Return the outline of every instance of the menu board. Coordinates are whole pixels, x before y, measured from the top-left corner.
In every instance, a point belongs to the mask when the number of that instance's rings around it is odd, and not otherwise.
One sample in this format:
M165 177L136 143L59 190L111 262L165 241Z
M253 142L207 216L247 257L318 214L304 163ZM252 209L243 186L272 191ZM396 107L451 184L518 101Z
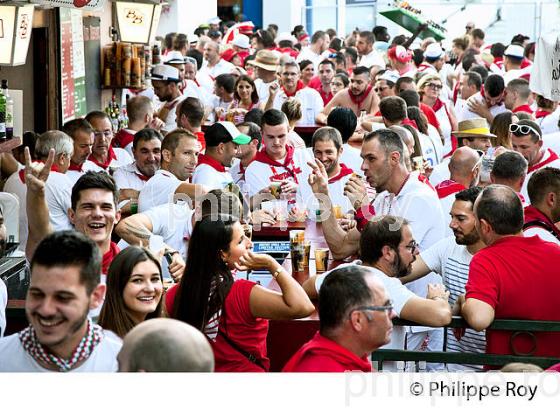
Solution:
M82 11L68 8L59 8L60 46L60 59L61 105L62 123L86 115L87 111L86 100L86 86L83 30Z

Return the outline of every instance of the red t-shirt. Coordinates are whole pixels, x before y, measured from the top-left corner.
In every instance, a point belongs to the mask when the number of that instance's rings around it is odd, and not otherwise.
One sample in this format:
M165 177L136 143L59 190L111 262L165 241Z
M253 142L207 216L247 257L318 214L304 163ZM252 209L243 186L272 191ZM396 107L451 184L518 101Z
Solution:
M242 350L246 353L251 354L268 370L269 366L269 360L267 354L266 340L268 331L268 320L254 317L251 312L249 302L251 290L257 283L241 279L234 282L230 291L226 297L219 324L219 330L222 332ZM211 343L215 358L215 372L265 372L263 368L251 362L244 355L234 348L219 335ZM174 300L179 286L174 286L167 291L165 303L168 311L172 315Z
M361 358L350 351L333 341L323 336L318 331L314 338L301 347L283 368L282 372L338 372L353 371L372 372L371 364L366 356Z
M529 237L514 236L503 238L476 253L470 263L469 276L466 286L466 298L473 298L484 302L495 308L495 319L515 319L560 321L560 275L558 270L560 265L560 247L556 244L544 241L537 236ZM511 332L488 330L486 352L494 354L513 354L512 345L518 353L528 353L535 349L534 355L560 357L560 332L535 332L536 347L528 335L523 333L510 341Z

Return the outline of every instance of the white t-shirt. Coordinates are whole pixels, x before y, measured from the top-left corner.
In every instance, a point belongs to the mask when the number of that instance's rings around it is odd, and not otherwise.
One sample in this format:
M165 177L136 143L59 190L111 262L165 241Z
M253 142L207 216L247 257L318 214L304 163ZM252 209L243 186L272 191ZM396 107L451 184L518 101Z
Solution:
M556 153L560 152L560 131L557 132L548 134L543 134L543 147L546 149L550 149Z
M459 245L451 238L445 238L421 253L422 259L431 270L441 275L443 279L443 283L450 292L449 303L452 306L460 295L465 294L465 286L468 280L469 266L473 255L470 254L465 246ZM451 328L449 328L447 338L447 351L456 352L485 353L486 343L485 332L477 332L471 329L467 329L465 334L461 340L457 341ZM481 370L481 366L468 365L448 364L447 366L449 371Z
M201 87L204 87L208 92L212 93L214 81L216 77L222 74L229 74L234 67L234 65L222 59L221 58L216 65L211 68L208 65L208 61L204 59L202 66L198 72L197 71L196 77Z
M547 134L560 133L560 128L558 124L560 119L560 109L557 108L554 112L544 117L535 120L540 127L543 135L543 140Z
M190 97L196 98L200 100L201 101L203 105L205 105L204 98L204 96L200 88L194 81L190 80L186 80L186 87L182 90L183 95L183 99Z
M544 241L555 243L559 245L560 245L560 241L551 233L547 230L543 228L534 226L536 227L531 227L523 231L523 233L524 237L528 237L537 235L538 236Z
M22 347L18 334L14 334L7 337L0 339L0 372L49 372L50 370L44 368L37 363ZM104 336L100 343L98 344L89 358L72 372L116 372L118 369L117 355L122 347L122 341L112 332L105 330L103 332Z
M306 125L314 125L316 116L323 111L324 105L322 98L318 91L312 88L306 87L296 92L294 98L299 100L301 103L302 114L303 116L301 120L297 122L297 126ZM282 105L288 98L284 91L280 88L275 97L273 103L273 108L281 110Z
M293 156L293 164L289 165L290 170L294 170L297 180L296 182L290 171L284 167L271 165L255 160L250 163L245 172L245 188L251 198L253 196L263 189L270 186L271 182L289 180L298 183L297 196L297 202L301 204L308 204L313 200L314 196L308 183L308 177L311 171L307 163L313 159L308 150L302 149L295 149ZM283 163L283 160L278 162Z
M440 163L440 159L441 157L438 153L438 148L443 146L439 141L439 146L435 143L433 138L428 135L418 132L419 139L422 151L422 154L424 158L431 166L435 166Z
M18 198L19 204L19 243L18 250L25 251L27 239L28 239L28 221L26 209L26 197L27 191L25 183L21 181L20 175L20 171L18 171L9 176L4 185L3 191L14 195Z
M109 170L115 170L120 167L127 165L133 162L133 158L129 155L127 151L121 148L113 148L116 158L111 161L107 169L104 169L91 161L88 165L88 169L97 172L102 171L109 172Z
M193 229L192 216L195 211L182 204L177 204L167 203L155 207L143 213L150 219L152 226L152 233L163 237L163 242L180 252L181 256L186 260L188 239L190 238Z
M176 190L182 182L173 174L169 171L160 169L155 174L144 186L140 192L138 200L138 212L144 212L156 206L168 203L174 203L174 195Z
M113 177L117 185L118 189L131 189L139 191L143 188L147 181L141 180L140 175L144 176L138 169L135 162L132 163L127 165L119 168L115 171Z
M182 94L173 100L159 106L158 111L165 106L168 107L168 113L166 118L161 120L165 122L164 126L162 127L162 131L169 132L177 128L176 117L176 111L177 107L186 97Z
M361 176L364 176L364 172L361 169L362 164L363 160L360 155L361 154L361 150L353 147L346 142L343 146L343 151L340 157L340 162L345 163L348 167L352 168L355 173Z
M304 60L310 60L313 64L316 72L318 71L319 65L328 55L328 50L320 54L315 53L309 46L302 49L297 58L296 57L296 62L300 62Z
M446 180L450 180L450 174L449 167L450 157L442 159L444 160L435 166L429 179L432 186L436 186L438 184Z
M457 107L458 109L457 114L456 112L458 122L468 119L480 118L480 116L469 109L466 102L462 105ZM493 117L507 110L504 104L501 104L490 107L490 112ZM485 100L479 92L470 97L469 100L471 99L476 100L480 102L484 102Z
M524 206L530 205L530 200L527 189L529 180L534 173L535 172L540 169L546 167L556 168L560 169L560 159L556 159L550 162L547 162L550 158L553 153L550 149L546 149L542 159L539 163L531 167L530 168L525 179L521 190L521 194L525 200Z
M269 97L270 91L269 89L270 85L275 81L273 81L266 83L262 80L262 79L258 78L254 81L259 98L259 103L266 103Z
M373 49L369 54L362 56L358 61L357 66L363 66L369 68L373 66L378 66L384 69L386 65L385 61L380 53Z
M233 182L233 179L231 175L227 170L223 172L215 169L215 168L208 164L198 164L193 174L192 179L192 183L204 185L208 190L217 189L222 189L229 183Z
M7 304L8 300L7 289L5 284L3 280L0 279L0 338L3 337L6 327L6 315L5 311Z
M413 172L397 196L384 191L375 198L373 205L378 216L391 215L405 218L409 223L414 238L417 242L421 251L427 249L445 237L445 229L443 221L443 216L440 203L436 193L429 186L418 179L418 173ZM406 285L410 290L420 297L426 297L428 283L441 283L441 278L432 272L425 277Z

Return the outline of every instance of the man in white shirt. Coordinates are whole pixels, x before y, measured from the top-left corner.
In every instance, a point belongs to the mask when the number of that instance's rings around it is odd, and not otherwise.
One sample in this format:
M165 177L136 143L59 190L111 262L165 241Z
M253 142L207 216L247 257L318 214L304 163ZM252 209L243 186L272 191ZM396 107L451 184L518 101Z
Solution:
M457 120L460 121L482 117L491 124L495 116L500 113L507 111L503 103L505 88L504 79L499 75L491 73L485 81L483 90L473 95L467 100L465 105L457 113Z
M158 131L150 128L146 128L135 134L132 150L134 157L134 162L128 165L118 168L113 175L116 184L119 190L119 200L121 203L133 199L137 200L139 193L150 178L154 176L155 172L160 168L162 136ZM121 211L126 214L134 211L129 203L125 204Z
M292 60L285 63L282 67L281 75L282 79L282 86L280 87L275 83L270 87L269 96L264 110L272 108L280 110L283 104L287 99L292 97L300 101L303 118L296 124L301 125L314 125L316 116L324 109L323 100L319 92L312 88L306 87L300 79L300 69L298 64Z
M259 50L256 55L256 58L246 63L256 67L256 74L255 85L259 98L259 104L266 104L269 97L269 89L272 83L277 82L277 71L279 60L278 54L270 50Z
M381 129L366 135L362 145L361 155L364 160L362 167L368 184L379 192L373 203L368 203L367 189L363 185L362 204L355 205L357 227L345 232L338 224L333 215L322 221L324 235L334 259L342 259L357 253L361 230L373 215L387 215L400 216L408 221L418 240L420 250L426 249L444 237L445 231L441 206L434 190L418 178L417 174L410 174L404 163L404 146L402 140L393 130ZM332 209L332 203L328 197L327 176L322 164L316 160L309 182L315 195L322 194L318 198L323 209ZM441 283L441 278L433 273L408 287L420 297L425 297L427 283ZM413 350L419 348L429 329L412 329L408 346ZM442 335L441 330L430 331L430 342L428 347L431 351L441 349Z
M312 143L312 151L315 159L320 161L324 166L328 176L329 195L333 204L340 207L343 215L354 209L348 198L344 193L344 189L347 182L354 173L353 169L349 167L340 160L343 151L342 140L339 131L329 126L320 128L313 134ZM313 208L317 209L317 205Z
M394 310L398 317L428 326L444 326L451 321L451 310L447 301L449 294L441 284L426 284L426 297L419 297L405 287L399 279L409 274L418 254L418 245L414 239L411 227L405 219L387 215L382 217L376 217L369 222L362 233L359 243L360 253L362 257L361 265L374 273L376 277L384 284L392 301ZM405 349L405 327L394 327L391 342L381 347L387 349ZM317 275L302 285L310 297L316 297L323 282L330 272L321 275ZM395 370L395 363L384 364L383 369ZM336 268L332 272L350 264L343 264Z
M226 168L230 168L240 145L248 145L251 141L251 137L241 133L239 131L232 122L223 121L225 122L218 122L209 127L205 132L206 148L205 154L200 154L198 158L198 163L192 178L192 183L204 185L208 189L224 189L228 184L232 184L233 180L231 175Z
M368 31L363 31L358 34L356 45L356 48L359 55L359 59L357 65L362 66L369 68L373 66L377 66L383 69L385 68L386 64L381 54L374 50L373 46L375 38L372 32Z
M235 79L232 74L221 74L216 77L214 84L214 93L208 107L210 111L207 121L212 123L221 120L225 120L225 115L234 98Z
M197 74L197 78L201 84L208 84L208 78L213 82L216 77L221 74L230 73L234 65L229 62L222 59L219 52L219 44L213 41L211 41L205 44L203 56L204 56L204 62ZM211 88L208 92L212 92Z
M139 212L143 212L158 205L175 202L181 200L191 203L195 196L202 193L202 187L196 185L188 182L194 172L200 151L200 145L197 140L196 136L185 130L177 129L166 135L162 143L161 167L145 185L140 192L138 200L138 208Z
M262 134L259 126L251 122L245 122L237 126L237 127L242 134L248 135L251 139L250 143L238 147L237 160L229 170L234 183L238 185L244 193L245 176L245 172L250 163L253 161L257 153L261 149L262 139Z
M119 167L133 162L131 157L123 148L113 148L112 141L114 136L111 122L107 114L102 111L91 111L85 118L91 125L94 130L94 143L92 148L92 152L88 159L92 163L88 170L97 171L103 171L111 173Z
M452 195L455 199L451 211L451 221L449 225L456 240L443 239L428 249L422 252L412 264L412 272L408 275L401 278L402 283L409 283L433 271L442 276L444 284L450 291L449 304L453 305L459 296L465 293L465 286L468 278L470 262L474 254L485 246L476 229L476 220L473 210L474 202L482 190L480 187L473 187ZM448 329L446 351L481 353L485 352L486 342L484 332L477 332L471 329L467 329L464 335L458 341L452 328ZM481 366L468 365L448 364L446 368L450 371L481 371Z
M262 140L264 147L257 154L245 171L246 188L250 197L260 194L270 194L271 182L281 182L280 192L291 196L297 194L298 202L303 201L311 195L307 181L307 176L309 172L309 168L306 164L312 157L306 149L294 149L288 142L288 121L284 113L278 110L270 109L263 114L262 121ZM290 198L291 203L296 203L296 198Z
M327 57L326 53L329 45L330 40L329 36L326 32L319 30L314 33L311 38L311 44L307 47L303 48L296 59L297 63L298 63L304 60L309 60L313 63L315 71L319 71L318 70L319 63Z
M73 153L68 170L65 174L75 183L79 177L89 170L94 170L97 166L87 159L91 156L94 139L94 130L90 124L84 118L78 118L65 123L62 129L63 132L72 138L74 147Z
M508 85L510 81L519 78L523 78L528 81L533 68L532 64L522 69L521 66L524 59L524 47L518 44L510 44L504 52L504 69L505 71L503 75L505 84Z
M344 107L335 107L329 114L327 118L327 125L336 129L340 132L343 143L343 150L339 160L344 163L360 176L364 176L361 166L363 161L360 155L360 149L352 146L347 141L353 136L357 126L357 118L355 113L350 108Z
M139 131L147 127L157 130L161 129L165 123L158 118L154 117L154 106L152 100L145 96L137 96L128 99L126 108L128 117L128 128L123 128L117 132L111 143L114 148L121 148L127 151L131 157L133 155L133 147L134 135Z
M544 167L534 172L529 180L528 187L528 192L531 205L524 208L524 219L523 234L525 237L537 235L543 240L555 243L560 245L560 231L556 225L560 220L560 169L548 167Z
M550 149L543 148L542 133L540 127L534 121L528 120L521 120L516 124L510 124L510 132L513 150L518 152L528 161L528 169L526 178L521 191L521 194L529 205L529 197L527 187L528 182L534 172L544 167L560 168L560 159L556 153Z
M152 84L155 93L162 105L160 106L156 116L166 124L161 129L164 133L169 132L176 128L176 109L179 104L184 98L183 94L179 88L179 70L169 65L159 64L153 67L151 76Z
M179 88L184 97L193 97L201 99L204 97L198 85L192 80L186 78L185 73L185 57L178 51L172 51L165 56L164 63L173 67L177 69L179 73Z
M81 234L74 231L61 231L47 236L38 246L31 261L31 280L25 303L26 316L30 324L26 329L16 334L0 339L0 372L44 372L48 371L67 372L71 371L86 372L115 372L118 366L116 358L122 344L118 337L96 325L88 318L88 312L101 304L105 294L105 285L100 283L101 255L96 244Z

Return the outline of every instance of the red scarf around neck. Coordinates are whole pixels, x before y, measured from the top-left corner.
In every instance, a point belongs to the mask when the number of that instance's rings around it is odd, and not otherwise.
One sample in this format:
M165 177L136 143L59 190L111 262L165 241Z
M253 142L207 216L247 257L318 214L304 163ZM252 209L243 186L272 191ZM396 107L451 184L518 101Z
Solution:
M531 205L524 208L524 224L529 224L532 222L540 222L548 227L554 233L557 238L560 238L560 231L550 219L543 213L535 207ZM529 225L526 229L529 229L534 226Z
M25 168L22 169L18 171L18 175L22 183L25 184ZM54 163L51 167L51 172L60 172L60 171L57 165L55 164ZM36 160L35 162L44 164L46 162L41 160Z
M539 169L552 162L558 159L559 159L558 155L553 151L550 149L548 149L549 155L550 153L549 158L534 165L528 168L527 174L528 174Z
M439 199L445 198L450 195L454 194L463 190L467 188L462 185L452 180L445 180L435 186L436 191Z
M342 178L353 173L353 170L349 168L344 164L340 162L340 171L339 173L328 180L328 184L331 184L342 179Z
M543 118L551 114L552 114L552 112L546 111L540 109L536 109L538 110L535 113L535 118L540 119L538 118Z
M300 80L298 80L295 91L292 93L288 92L286 88L283 86L282 85L282 90L283 90L287 97L291 97L295 96L296 93L305 87L304 83Z
M88 160L89 160L98 166L105 170L107 170L107 169L112 161L117 159L116 155L112 146L109 146L108 152L108 156L106 161L102 163L95 158L92 153L88 158Z
M209 156L204 154L200 154L198 158L198 165L204 164L208 165L214 169L219 172L226 172L225 168L220 162L213 158Z
M68 170L70 171L74 171L83 172L83 164L81 165L76 165L72 163L71 162Z
M103 255L102 262L102 274L107 275L109 267L114 258L120 252L120 248L118 247L116 243L112 242L111 241L109 250Z
M274 167L281 167L285 169L293 178L297 180L297 173L302 172L298 167L296 170L293 160L295 149L292 145L286 145L286 156L283 163L273 159L266 153L266 149L264 148L257 152L254 160Z
M370 84L364 92L358 96L356 96L352 93L350 89L348 89L348 93L350 100L351 98L352 103L356 104L357 106L358 111L361 111L361 105L369 95L371 91L374 87Z

